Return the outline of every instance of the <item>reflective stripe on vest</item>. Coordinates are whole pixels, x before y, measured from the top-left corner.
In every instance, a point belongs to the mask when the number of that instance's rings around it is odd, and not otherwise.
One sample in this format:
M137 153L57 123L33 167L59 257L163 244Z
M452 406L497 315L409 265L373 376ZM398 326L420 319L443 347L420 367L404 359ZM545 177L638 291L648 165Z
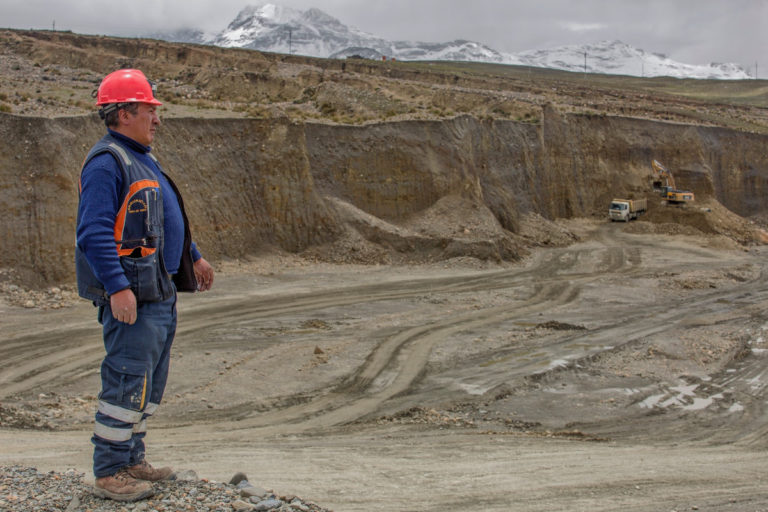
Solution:
M119 145L113 142L107 145L117 151L122 158L126 166L130 166L132 163L128 155L124 149Z
M126 256L131 254L138 244L141 248L141 257L155 253L156 248L144 247L148 244L146 239L132 240L125 240L124 235L126 216L130 214L144 213L147 218L150 214L149 209L151 202L149 197L140 197L142 191L146 194L152 193L156 194L160 186L158 181L145 179L131 183L131 184L117 215L114 228L114 235L117 246L117 251L119 256ZM132 243L134 247L123 248L124 243Z

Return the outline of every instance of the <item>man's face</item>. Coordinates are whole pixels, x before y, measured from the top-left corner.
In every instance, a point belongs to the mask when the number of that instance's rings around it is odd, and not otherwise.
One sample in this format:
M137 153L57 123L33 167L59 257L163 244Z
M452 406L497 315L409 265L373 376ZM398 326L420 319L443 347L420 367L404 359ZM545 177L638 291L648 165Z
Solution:
M145 146L149 146L153 141L156 129L160 124L155 105L144 103L139 103L137 112L135 115L126 110L121 110L120 115L120 132Z

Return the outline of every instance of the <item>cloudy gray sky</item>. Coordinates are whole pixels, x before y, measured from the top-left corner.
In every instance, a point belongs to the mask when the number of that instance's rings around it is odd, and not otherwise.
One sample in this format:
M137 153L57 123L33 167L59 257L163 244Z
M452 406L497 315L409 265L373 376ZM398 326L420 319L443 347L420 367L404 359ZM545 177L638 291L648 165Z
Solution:
M484 43L499 51L511 53L527 50L618 39L643 50L665 54L676 61L692 64L706 64L712 62L735 62L751 68L757 63L768 72L768 0L389 0L385 2L366 0L284 0L272 2L253 0L0 0L0 26L16 28L53 28L81 33L132 36L185 27L198 28L212 32L223 30L244 6L273 3L302 10L317 7L348 25L387 39L443 42L455 39L467 39Z

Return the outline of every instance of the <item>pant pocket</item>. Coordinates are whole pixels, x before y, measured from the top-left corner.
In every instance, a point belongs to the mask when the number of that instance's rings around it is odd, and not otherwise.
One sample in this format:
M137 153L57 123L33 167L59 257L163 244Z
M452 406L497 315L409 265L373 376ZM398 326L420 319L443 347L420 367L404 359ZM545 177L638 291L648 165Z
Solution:
M141 361L125 359L105 360L101 366L102 389L100 398L112 404L127 409L138 411L142 411L146 406L151 388L150 375L147 364Z

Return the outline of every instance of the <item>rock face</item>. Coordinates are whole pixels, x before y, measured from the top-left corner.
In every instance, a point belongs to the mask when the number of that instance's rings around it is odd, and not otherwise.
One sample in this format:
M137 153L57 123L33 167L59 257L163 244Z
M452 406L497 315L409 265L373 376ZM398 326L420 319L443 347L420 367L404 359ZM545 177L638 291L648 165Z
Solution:
M350 241L371 246L387 258L418 259L426 252L431 259L465 255L497 259L514 259L526 250L518 234L524 217L534 214L549 219L603 215L612 196L650 197L650 162L655 157L672 170L679 185L696 192L697 202L712 199L744 217L766 214L768 194L768 137L718 128L690 126L609 116L564 114L547 107L539 124L461 116L448 120L389 122L357 126L246 119L168 119L153 144L156 156L182 189L197 243L209 259L237 258L277 248L295 253ZM0 207L5 214L0 229L5 250L0 253L0 268L14 267L26 282L36 285L73 281L74 232L80 164L89 147L104 133L97 116L61 118L25 118L0 113ZM469 224L459 230L442 230L419 220L448 199L462 210L450 213ZM469 223L473 219L484 227L479 234Z

